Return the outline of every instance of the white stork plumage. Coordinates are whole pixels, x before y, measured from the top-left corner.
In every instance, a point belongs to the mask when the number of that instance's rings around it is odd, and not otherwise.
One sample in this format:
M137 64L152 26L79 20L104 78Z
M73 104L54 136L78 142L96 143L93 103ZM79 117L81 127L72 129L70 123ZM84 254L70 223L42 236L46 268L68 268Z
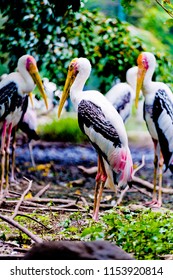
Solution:
M128 145L128 141L126 132L123 121L119 114L108 100L100 92L91 90L87 91L83 91L83 87L91 72L91 65L87 58L75 58L70 63L67 77L63 92L60 100L58 112L58 118L60 115L64 104L70 93L71 100L78 114L78 122L81 129L87 136L98 153L98 169L96 177L96 182L94 200L93 220L98 220L98 215L101 197L104 186L109 174L109 170L112 170L114 174L114 179L119 186L126 185L131 179L132 169L132 159Z
M141 88L144 96L144 117L149 132L152 138L154 145L154 184L153 197L152 201L146 204L151 205L154 207L160 207L162 204L162 183L163 161L165 165L165 172L169 168L173 173L173 106L173 95L169 87L165 83L159 82L153 82L152 77L155 70L156 65L156 61L155 57L152 53L148 52L144 52L139 55L137 60L138 68L137 82L136 95L136 107L138 103L138 95ZM157 197L156 190L157 174L157 170L159 166L159 187L158 200Z
M121 116L124 122L126 122L129 117L131 113L133 102L135 98L136 83L138 67L136 66L129 68L126 73L126 82L122 82L114 85L106 94L105 96L112 104Z
M2 131L1 140L1 178L0 193L1 199L3 196L3 185L5 170L5 159L6 161L6 193L8 193L8 187L9 157L9 153L10 139L12 130L20 121L22 116L25 109L26 101L26 95L31 93L37 85L47 107L47 99L40 76L38 70L35 59L29 55L24 55L18 60L18 64L17 71L10 74L0 82L0 127ZM8 135L6 140L6 131Z

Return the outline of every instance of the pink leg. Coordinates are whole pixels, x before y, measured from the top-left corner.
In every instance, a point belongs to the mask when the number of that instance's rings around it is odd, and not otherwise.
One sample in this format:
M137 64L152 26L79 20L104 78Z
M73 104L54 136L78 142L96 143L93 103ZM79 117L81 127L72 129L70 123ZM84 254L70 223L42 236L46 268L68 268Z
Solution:
M158 200L156 200L156 202L152 207L156 208L160 208L162 204L162 182L163 172L163 168L164 160L161 152L160 152L159 167L159 187L158 196Z
M10 147L10 141L12 129L12 123L10 123L8 130L8 134L6 148L6 187L5 192L6 196L8 194L9 184L9 163Z
M102 194L107 177L107 176L104 165L102 157L99 154L98 159L98 171L96 177L96 184L95 189L94 202L93 219L96 221L98 221L98 216L100 204L101 199L102 195Z
M6 121L4 121L2 129L1 145L1 178L0 193L0 199L4 198L3 197L3 185L4 181L5 169L5 147L6 131Z
M153 196L152 200L145 203L146 206L150 206L154 207L152 206L157 205L158 202L157 197L156 187L157 183L157 173L158 165L158 161L157 150L156 152L158 141L154 140L153 139L154 143L154 173L153 186L154 184L153 192Z
M15 174L14 176L15 172L15 158L16 142L16 128L18 127L14 127L13 130L12 146L12 160L11 175L10 182L14 183L16 182L15 179Z

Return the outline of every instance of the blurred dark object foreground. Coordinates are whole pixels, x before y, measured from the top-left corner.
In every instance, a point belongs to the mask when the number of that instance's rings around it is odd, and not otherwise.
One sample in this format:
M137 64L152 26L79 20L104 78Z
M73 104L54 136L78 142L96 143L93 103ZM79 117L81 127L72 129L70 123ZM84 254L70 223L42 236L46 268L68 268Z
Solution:
M127 253L117 246L110 243L106 241L94 241L90 242L74 241L54 241L50 242L46 242L35 244L33 246L25 255L23 259L28 260L133 260L133 258Z

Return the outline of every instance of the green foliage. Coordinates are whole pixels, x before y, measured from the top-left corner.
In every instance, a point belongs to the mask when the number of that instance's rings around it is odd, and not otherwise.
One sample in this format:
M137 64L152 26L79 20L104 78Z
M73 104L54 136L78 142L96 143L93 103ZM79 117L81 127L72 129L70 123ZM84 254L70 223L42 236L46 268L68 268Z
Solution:
M144 2L143 5L140 5L140 2L134 3L135 7L128 14L127 19L128 21L136 26L141 29L147 30L151 31L149 32L154 35L158 40L158 44L154 43L152 47L157 46L156 49L159 49L157 45L162 44L162 51L164 50L172 53L173 55L173 50L172 46L173 44L172 33L172 29L170 25L170 20L171 22L170 16L166 13L164 12L162 8L151 1L148 3ZM168 20L169 24L165 24ZM145 39L147 44L147 40L147 39L143 38ZM141 16L142 13L142 18ZM141 34L142 36L142 31Z
M170 0L162 0L164 1L155 0L157 4L161 7L162 7L163 10L172 18L173 18L173 3L172 5Z
M45 1L50 8L51 8L54 13L55 16L63 16L68 9L72 9L74 12L79 10L80 6L80 0L48 0L50 1ZM9 12L9 8L13 10L15 14L20 13L20 11L22 7L25 3L27 1L23 0L14 0L9 3L9 1L3 0L1 0L1 8L2 12ZM43 0L37 2L39 2L40 5L42 1Z
M67 118L62 118L59 120L55 119L51 122L40 125L38 129L38 132L42 140L43 139L49 141L56 141L63 142L65 141L75 143L79 143L83 142L87 140L86 136L82 133L78 125L78 122L76 118L72 117L65 117Z
M40 236L45 240L80 240L87 241L103 239L117 245L129 253L133 254L136 259L143 260L152 260L163 259L163 255L169 255L173 254L173 213L169 211L165 211L164 213L154 212L149 209L131 211L130 207L117 207L105 212L100 212L100 217L99 222L95 222L88 214L90 209L87 207L85 212L60 213L56 212L51 212L51 206L50 208L50 212L44 212L40 213L40 210L36 211L31 214L28 213L26 217L17 216L16 219L19 223L27 228L34 233ZM12 240L20 244L30 244L30 239L24 234L2 221L1 220L0 229L0 240ZM29 217L34 218L35 220L28 219ZM37 221L42 222L39 225Z
M157 212L153 212L150 210L139 211L133 212L126 208L121 207L118 209L114 209L109 211L103 215L99 223L93 223L89 225L91 226L84 228L80 236L84 240L93 240L102 239L107 240L114 243L122 248L129 253L133 253L135 258L143 260L152 259L160 259L162 255L173 254L173 214L170 212L166 212L162 214Z
M124 250L134 253L137 259L159 259L161 255L173 253L173 235L172 231L173 227L173 215L169 212L162 214L154 212L147 210L143 212L136 213L126 210L120 214L121 213L113 213L104 215L103 220L107 226L106 239L110 240L115 241L117 245L122 246Z
M2 48L1 51L5 53L8 49L9 57L9 67L10 71L16 67L18 58L25 53L29 53L33 55L38 62L39 70L41 66L43 72L60 87L64 86L67 70L67 66L72 58L82 56L87 57L91 62L93 66L93 74L99 77L98 88L104 93L110 88L116 76L123 80L125 76L126 71L130 66L135 64L138 53L143 50L140 40L130 36L127 25L115 19L106 19L104 15L96 11L90 12L81 8L81 12L73 13L69 10L64 17L59 17L55 18L50 7L46 1L20 0L20 13L15 12L17 8L5 10L4 15L8 15L8 20L5 24L0 36Z
M125 75L128 68L136 64L136 60L138 55L141 51L146 50L146 44L143 44L140 39L134 36L129 32L128 25L117 19L106 18L103 14L95 10L90 12L83 7L79 12L74 13L68 9L64 16L55 17L52 8L46 0L41 1L27 0L19 0L20 5L14 7L14 9L10 9L11 2L5 5L9 8L3 10L3 15L9 17L0 33L1 45L1 51L3 54L0 58L1 62L5 59L9 58L9 71L13 70L16 67L18 58L22 55L26 53L32 54L38 62L39 69L51 80L55 82L60 89L63 87L67 72L68 65L72 58L82 56L86 57L90 60L93 67L92 77L97 77L94 80L94 88L99 89L102 93L106 93L113 84L115 79L118 78L123 81L125 80ZM163 67L158 68L157 74L164 82L169 83L172 79L170 70L167 66L168 62L172 68L172 60L163 53L157 58L164 59L157 62ZM157 46L151 50L157 55ZM8 51L8 57L3 55ZM89 83L93 83L92 78Z

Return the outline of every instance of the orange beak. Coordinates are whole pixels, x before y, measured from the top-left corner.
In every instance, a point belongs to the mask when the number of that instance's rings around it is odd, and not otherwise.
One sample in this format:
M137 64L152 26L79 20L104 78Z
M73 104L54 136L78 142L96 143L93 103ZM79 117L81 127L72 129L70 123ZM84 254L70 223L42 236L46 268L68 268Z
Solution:
M144 78L145 77L146 69L143 67L139 65L138 68L137 78L136 91L135 106L137 109L138 107L138 103L139 99L140 91L142 87Z
M48 103L46 94L44 88L40 75L38 71L38 69L36 65L35 64L31 64L30 67L29 72L35 83L37 85L40 92L43 98L47 109L48 109Z
M74 64L77 60L78 59L73 59L70 64L69 67L66 80L65 83L65 84L62 95L61 96L58 109L58 118L60 117L61 113L62 110L65 102L69 96L70 92L70 89L76 77L77 73L75 70L74 65Z

